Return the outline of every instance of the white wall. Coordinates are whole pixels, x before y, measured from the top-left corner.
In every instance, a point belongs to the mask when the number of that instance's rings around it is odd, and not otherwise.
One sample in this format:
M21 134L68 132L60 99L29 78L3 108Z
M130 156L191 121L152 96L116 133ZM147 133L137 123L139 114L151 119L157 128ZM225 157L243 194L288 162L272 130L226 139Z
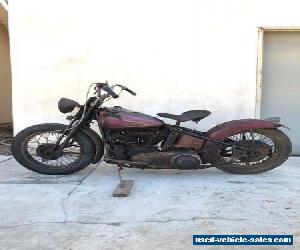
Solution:
M3 123L7 123L12 121L12 110L11 89L11 70L10 66L9 43L8 32L7 30L1 23L0 26L0 124Z
M69 1L53 0L28 0L24 1L10 0L10 28L12 56L14 120L16 132L27 125L43 122L63 121L63 116L58 113L56 102L62 96L83 100L87 87L91 82L108 80L109 82L125 84L139 93L135 98L125 94L116 103L134 109L152 114L159 112L172 112L179 113L188 109L209 109L214 113L203 122L202 129L228 119L254 117L255 103L257 42L257 26L287 26L300 24L299 1L235 0L154 0L150 1L132 0L123 1L119 0L106 1L102 0Z

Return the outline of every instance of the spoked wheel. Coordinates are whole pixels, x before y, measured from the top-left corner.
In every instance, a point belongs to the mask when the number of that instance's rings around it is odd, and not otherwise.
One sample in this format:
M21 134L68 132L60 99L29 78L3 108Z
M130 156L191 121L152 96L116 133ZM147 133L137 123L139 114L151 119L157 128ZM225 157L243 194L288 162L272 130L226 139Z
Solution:
M57 150L56 143L58 139L62 134L66 126L59 124L40 124L27 128L19 133L18 133L13 142L12 149L13 154L17 161L25 167L36 172L46 174L69 174L80 170L89 165L93 158L95 152L95 148L92 142L85 134L78 132L76 134L66 146L61 150ZM63 136L61 143L66 139Z
M217 168L235 174L254 174L264 172L280 166L285 161L286 161L290 154L292 149L292 145L288 136L278 129L257 129L255 130L249 131L233 135L226 139L225 142L229 143L233 146L228 147L224 147L219 150L219 160L218 165L224 163L224 165Z

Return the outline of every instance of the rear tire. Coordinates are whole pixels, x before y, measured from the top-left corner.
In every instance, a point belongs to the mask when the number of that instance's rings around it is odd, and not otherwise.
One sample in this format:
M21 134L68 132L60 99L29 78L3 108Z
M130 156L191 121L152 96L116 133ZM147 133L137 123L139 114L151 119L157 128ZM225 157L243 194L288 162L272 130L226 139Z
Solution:
M27 147L28 142L31 137L37 134L63 130L67 127L63 124L49 123L47 124L41 124L32 126L25 129L18 133L15 137L12 146L12 153L16 160L22 165L28 169L38 173L50 175L64 175L71 174L80 170L86 167L90 164L93 159L95 152L95 147L92 141L83 132L77 131L73 139L79 145L80 149L79 159L75 162L65 166L51 166L44 163L39 162L33 157L29 153Z
M229 173L236 174L256 174L271 170L283 164L287 160L291 153L292 149L292 144L289 138L286 134L281 131L277 129L257 129L252 131L264 135L271 139L275 145L275 150L270 158L258 164L253 165L244 167L236 165L230 165L222 167L217 167L217 168Z

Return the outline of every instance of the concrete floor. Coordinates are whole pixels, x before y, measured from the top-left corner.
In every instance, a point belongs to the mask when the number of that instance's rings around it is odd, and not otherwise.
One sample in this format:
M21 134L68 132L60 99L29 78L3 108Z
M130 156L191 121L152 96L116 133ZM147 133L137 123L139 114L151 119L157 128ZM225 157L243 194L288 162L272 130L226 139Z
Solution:
M127 198L113 198L112 193L118 183L116 167L102 163L98 168L91 166L80 172L69 176L52 176L40 175L27 170L8 157L2 156L0 160L0 249L153 249L224 249L220 247L206 247L192 246L192 234L278 234L294 234L295 247L231 247L236 249L300 249L300 158L292 158L282 166L272 171L257 175L247 176L231 175L216 169L210 169L194 171L147 170L143 171L131 169L124 171L124 178L136 180L131 195Z

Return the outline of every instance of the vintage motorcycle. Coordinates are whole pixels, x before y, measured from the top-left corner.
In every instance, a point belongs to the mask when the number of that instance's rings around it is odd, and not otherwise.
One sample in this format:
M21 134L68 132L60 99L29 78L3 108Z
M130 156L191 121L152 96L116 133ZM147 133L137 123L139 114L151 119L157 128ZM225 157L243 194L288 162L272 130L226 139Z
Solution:
M278 128L283 126L278 118L272 118L264 120L254 119L245 119L229 121L218 125L205 132L195 130L180 126L182 122L190 121L197 122L211 114L208 110L190 110L178 115L166 113L157 113L158 116L176 121L174 125L166 124L163 120L137 112L128 110L118 106L110 107L103 107L103 103L111 98L118 98L121 91L126 91L135 96L137 94L125 86L119 84L110 86L106 83L94 83L90 85L85 104L81 106L78 102L65 98L61 98L58 103L59 110L63 113L72 113L66 118L70 121L69 125L50 123L35 125L27 128L17 134L12 145L12 152L17 161L25 167L39 173L53 175L70 174L103 160L107 163L116 164L121 168L125 167L145 169L179 169L183 170L196 169L202 169L213 167L235 174L254 174L270 170L280 165L289 157L292 147L290 139ZM100 131L100 135L90 128L93 121L97 121ZM93 86L95 91L93 97L88 97ZM116 95L115 88L120 88L120 93Z

